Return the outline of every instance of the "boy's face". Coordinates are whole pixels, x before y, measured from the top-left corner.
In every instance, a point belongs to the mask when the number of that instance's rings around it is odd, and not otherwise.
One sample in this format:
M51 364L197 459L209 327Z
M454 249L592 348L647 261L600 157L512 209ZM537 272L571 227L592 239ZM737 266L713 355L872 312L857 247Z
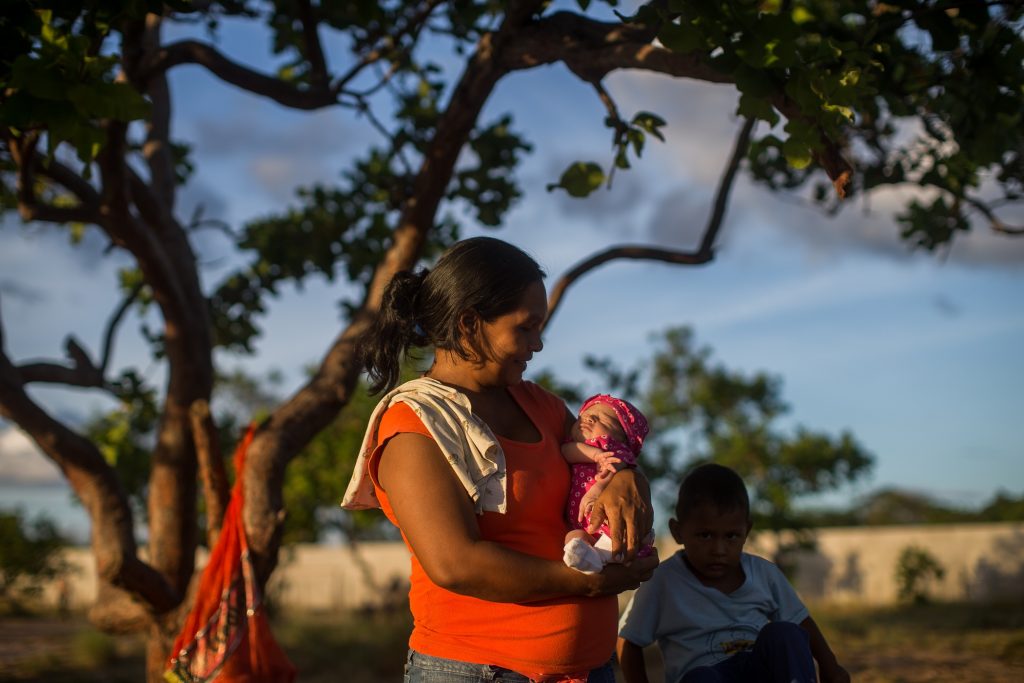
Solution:
M605 403L594 403L581 413L572 430L572 436L575 441L584 441L602 436L606 436L620 442L626 442L626 436L617 415L612 407Z
M709 503L697 507L682 521L671 519L669 525L673 538L685 547L687 560L699 579L707 585L715 586L729 583L743 573L740 567L741 553L751 525L747 512L741 508L724 511Z

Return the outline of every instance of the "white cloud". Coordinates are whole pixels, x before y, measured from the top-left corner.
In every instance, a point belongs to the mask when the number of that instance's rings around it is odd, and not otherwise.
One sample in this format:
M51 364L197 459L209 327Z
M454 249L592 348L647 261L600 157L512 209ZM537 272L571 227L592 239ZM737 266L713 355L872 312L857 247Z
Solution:
M11 426L0 430L0 481L23 484L51 484L63 481L62 474L55 464L44 456L30 439L21 431Z

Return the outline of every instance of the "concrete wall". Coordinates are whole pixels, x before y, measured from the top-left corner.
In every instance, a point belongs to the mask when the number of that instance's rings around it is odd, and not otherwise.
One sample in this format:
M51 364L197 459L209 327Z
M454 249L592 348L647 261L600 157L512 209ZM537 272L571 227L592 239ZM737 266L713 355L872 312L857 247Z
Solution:
M934 557L945 570L944 578L928 585L929 595L940 600L981 601L1024 598L1024 523L959 525L841 528L824 530L818 535L818 552L800 552L795 555L795 585L805 600L840 603L889 604L898 600L896 569L901 554L909 545L921 548ZM763 555L770 558L774 549L769 539L758 541Z
M895 573L898 557L905 547L915 545L933 555L946 570L945 579L932 587L931 595L938 599L977 601L1024 598L1024 523L824 529L818 535L819 553L801 553L795 558L796 574L794 583L805 601L874 604L894 603L897 598ZM346 547L303 545L286 548L267 592L270 600L282 607L326 611L389 607L401 602L407 591L409 557L402 543L362 543L355 552ZM95 599L95 570L88 549L70 549L66 558L77 569L64 584L71 608L88 607ZM747 549L770 558L775 548L767 533ZM43 598L50 606L58 603L59 587L56 583L46 588ZM660 539L659 547L663 560L679 548L670 539Z

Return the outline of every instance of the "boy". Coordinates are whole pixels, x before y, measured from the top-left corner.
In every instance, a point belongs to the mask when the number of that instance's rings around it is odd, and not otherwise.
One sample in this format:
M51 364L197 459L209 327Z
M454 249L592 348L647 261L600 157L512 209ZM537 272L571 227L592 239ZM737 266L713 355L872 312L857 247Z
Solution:
M617 652L626 683L648 683L642 648L657 640L665 660L665 683L745 682L756 681L816 683L814 663L816 659L823 683L848 682L851 677L838 663L827 642L781 571L773 563L742 551L751 526L748 495L742 479L730 468L710 463L693 469L680 486L675 518L668 522L672 537L685 548L660 564L651 580L640 586L621 618Z

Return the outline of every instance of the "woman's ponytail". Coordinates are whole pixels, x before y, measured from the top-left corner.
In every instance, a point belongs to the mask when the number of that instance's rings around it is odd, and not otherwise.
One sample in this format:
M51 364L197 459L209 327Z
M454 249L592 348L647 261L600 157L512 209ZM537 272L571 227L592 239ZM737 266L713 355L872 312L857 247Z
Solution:
M420 272L400 271L394 275L384 292L381 307L376 322L364 337L361 344L361 360L371 380L371 393L375 394L393 387L397 384L400 373L402 357L411 346L423 346L426 342L424 331L417 322L418 299L425 278L429 271L421 270Z

